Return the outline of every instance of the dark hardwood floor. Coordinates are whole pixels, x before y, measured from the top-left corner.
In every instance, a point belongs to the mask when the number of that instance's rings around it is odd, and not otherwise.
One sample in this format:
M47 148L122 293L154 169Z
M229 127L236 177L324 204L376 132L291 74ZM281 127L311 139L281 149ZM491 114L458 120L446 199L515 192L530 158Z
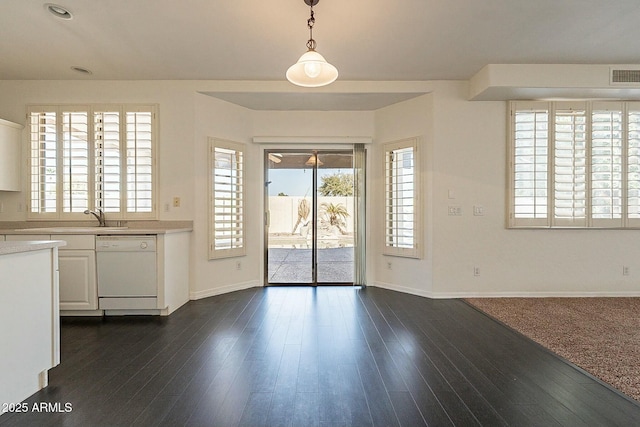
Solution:
M459 300L433 300L371 287L363 290L349 287L276 287L250 289L188 303L168 318L144 317L112 317L101 319L62 319L62 364L50 371L50 385L27 400L30 412L0 415L1 426L339 426L502 425L525 426L631 426L640 423L640 406ZM40 402L58 403L58 412L41 413L30 410ZM63 412L66 403L71 404L71 412Z

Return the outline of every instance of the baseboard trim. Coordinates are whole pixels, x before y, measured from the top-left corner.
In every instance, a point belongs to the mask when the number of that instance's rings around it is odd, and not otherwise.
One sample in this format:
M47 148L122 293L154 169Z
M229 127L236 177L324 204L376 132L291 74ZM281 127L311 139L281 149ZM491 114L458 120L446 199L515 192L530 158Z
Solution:
M61 310L60 312L60 316L66 316L70 317L74 316L89 317L101 317L105 314L103 310Z
M376 281L367 285L418 296L435 299L453 299L476 298L533 298L572 297L576 298L601 297L640 297L640 290L636 291L593 291L589 292L579 291L560 291L556 292L550 291L502 291L480 292L435 292L403 286L385 282ZM209 289L200 291L190 292L190 300L196 300L228 293L241 290L262 286L261 282L256 280ZM67 311L66 315L71 315Z
M409 294L423 297L432 298L432 293L428 291L419 289L402 286L384 282L374 282L369 284L369 286L377 287L395 291Z
M565 298L572 298L607 297L640 297L640 291L594 291L590 292L576 291L565 291L553 292L541 291L535 292L525 291L505 291L503 292L487 292L485 293L473 292L436 293L431 297L435 299L486 298Z
M481 292L434 292L402 286L384 282L374 282L369 285L372 286L405 293L435 299L453 299L476 298L550 298L555 297L559 298L564 297L584 298L595 297L640 297L640 291L592 291L588 292L580 291L561 291L557 292L549 291L503 291Z
M191 291L189 295L190 300L196 300L228 293L241 290L262 286L259 281L251 281L229 285L224 286L200 291Z

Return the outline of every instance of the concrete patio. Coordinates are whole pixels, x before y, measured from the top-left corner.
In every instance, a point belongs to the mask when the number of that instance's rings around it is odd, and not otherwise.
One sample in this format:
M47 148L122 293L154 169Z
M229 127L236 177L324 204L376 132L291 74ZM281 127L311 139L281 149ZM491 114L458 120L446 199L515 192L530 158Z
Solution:
M311 249L287 248L268 248L268 282L276 284L299 284L312 282L311 263L312 256ZM354 247L339 247L335 248L318 248L318 284L353 283L354 257Z

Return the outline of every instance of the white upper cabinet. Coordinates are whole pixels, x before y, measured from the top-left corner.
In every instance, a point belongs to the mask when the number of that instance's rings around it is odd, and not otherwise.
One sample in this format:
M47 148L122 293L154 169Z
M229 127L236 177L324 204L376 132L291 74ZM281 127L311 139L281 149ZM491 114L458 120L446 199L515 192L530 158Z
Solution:
M21 168L21 152L20 147L21 133L23 126L6 120L0 119L0 191L21 191L21 182L20 178Z

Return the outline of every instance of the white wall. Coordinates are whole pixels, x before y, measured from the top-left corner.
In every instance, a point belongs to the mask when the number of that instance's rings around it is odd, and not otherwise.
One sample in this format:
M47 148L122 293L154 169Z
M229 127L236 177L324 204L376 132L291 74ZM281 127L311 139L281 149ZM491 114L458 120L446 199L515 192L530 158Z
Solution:
M367 111L254 111L252 115L255 136L277 136L296 137L300 136L315 137L373 137L374 127L374 113Z
M191 254L191 298L198 298L262 284L263 248L262 214L263 210L263 146L252 143L253 136L373 136L373 112L285 112L253 111L198 93L207 87L210 82L176 81L0 81L0 117L18 123L26 124L26 109L28 104L129 103L153 103L159 105L159 191L158 208L160 220L194 220ZM207 210L208 206L207 165L207 137L223 138L247 144L246 159L247 164L246 175L247 182L256 184L247 186L246 200L247 218L247 256L238 259L241 263L241 270L236 270L236 259L208 260ZM16 193L0 192L0 201L3 205L0 221L22 221L26 219L25 209L28 184L23 170L22 192ZM27 157L28 137L26 129L23 134L23 159ZM173 197L181 197L181 205L178 209L172 206Z
M369 234L368 269L369 283L426 296L517 295L615 295L640 294L640 246L637 242L640 230L509 230L505 228L506 172L506 104L502 102L467 102L467 82L432 82L432 93L372 112L253 111L198 93L208 82L130 81L0 81L0 118L24 124L27 104L65 103L158 103L160 112L159 193L159 218L163 220L194 220L191 256L191 297L196 298L263 284L263 151L268 146L252 143L253 136L347 137L372 136L375 142L369 151ZM382 256L382 166L380 143L418 136L423 163L424 257L418 260ZM247 256L240 258L241 270L236 270L236 259L209 261L207 254L207 139L210 135L247 144L247 220ZM4 206L0 221L24 220L27 183L25 179L22 193L0 192L0 201ZM460 218L446 215L448 205L461 206L463 214ZM174 196L181 197L181 207L164 209ZM473 205L483 205L485 216L472 216ZM292 144L270 144L268 148L294 148ZM628 277L622 275L622 265L630 266ZM23 151L26 159L27 138L25 129ZM473 267L480 267L480 276L473 276Z
M260 285L261 272L259 268L262 250L257 243L257 238L261 232L261 216L262 179L257 166L260 161L260 153L256 146L251 143L252 132L251 111L245 108L204 95L195 94L195 140L193 153L195 160L193 169L189 172L192 177L196 200L192 217L194 222L192 261L192 273L194 277L191 292L192 300L236 290ZM208 201L209 194L208 141L210 137L245 143L245 183L255 183L245 187L246 240L247 246L246 256L234 258L208 260ZM236 261L241 262L241 270L236 269Z
M371 265L370 282L378 286L389 288L424 296L430 296L433 288L432 265L433 256L432 237L432 209L430 201L433 193L432 183L433 109L433 94L428 94L378 110L375 116L375 146L372 155L370 172L371 184L369 190L371 222L369 264ZM421 170L422 205L423 218L421 239L423 258L415 259L383 255L384 203L383 194L384 188L383 151L382 144L416 136L419 142L418 153L422 165Z
M640 230L520 230L506 229L506 102L466 102L468 90L465 82L439 83L434 92L433 197L431 201L433 220L433 297L481 295L640 295L640 246L637 242ZM446 215L449 204L462 207L463 215L458 217ZM473 216L473 205L483 205L485 216ZM622 265L630 266L630 276L622 276ZM473 276L474 267L480 268L480 276ZM448 190L453 190L455 199L448 199Z
M640 230L512 230L506 228L506 173L506 102L471 102L467 101L468 87L467 82L433 82L433 93L376 111L375 120L376 129L371 172L373 178L369 193L372 213L370 240L370 284L430 297L596 295L640 295L640 247L637 243ZM414 136L420 137L423 166L423 186L424 232L422 236L426 243L424 258L419 260L382 255L382 190L382 143ZM448 216L448 206L461 207L462 216ZM474 205L484 208L484 216L473 216ZM629 266L629 276L622 276L622 266ZM480 276L473 275L477 266Z
M160 130L159 141L160 145L159 162L160 173L158 207L160 219L167 220L190 219L193 203L192 175L183 173L192 169L193 159L193 128L194 112L193 95L188 83L160 81L0 81L0 117L26 126L26 109L28 104L51 104L148 103L159 104ZM26 167L23 163L22 192L14 193L0 192L0 200L4 205L4 210L0 215L0 221L18 221L26 219L25 205L27 198L28 182L25 176ZM170 207L168 212L164 212L164 205L171 202L174 196L181 197L181 208ZM28 127L24 128L23 135L23 160L28 157Z
M195 244L193 253L195 278L192 288L192 298L200 298L263 284L264 252L263 218L264 206L264 149L268 146L252 143L253 136L284 137L300 137L371 136L373 132L373 112L307 112L253 111L203 95L196 95L195 169L196 209L194 215L194 236ZM246 143L245 173L246 185L246 233L247 253L245 257L213 260L207 260L207 193L206 142L208 136ZM300 144L272 144L268 148L298 148ZM241 271L235 268L239 260L241 264Z

